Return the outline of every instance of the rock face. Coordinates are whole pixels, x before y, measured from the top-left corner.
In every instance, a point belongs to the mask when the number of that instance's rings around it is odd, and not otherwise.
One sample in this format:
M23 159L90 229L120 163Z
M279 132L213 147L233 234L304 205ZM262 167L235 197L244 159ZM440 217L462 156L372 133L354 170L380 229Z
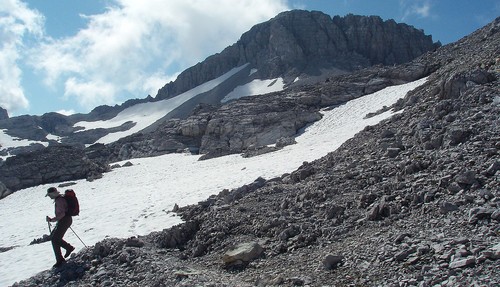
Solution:
M28 153L21 154L15 157L8 158L0 167L0 181L4 184L6 188L14 191L24 188L37 185L85 178L91 180L101 177L103 172L109 170L108 165L102 165L92 161L87 158L83 149L79 149L69 146L51 146L45 149Z
M0 183L0 199L5 197L11 194L11 192L1 181Z
M333 18L320 12L314 12L295 10L282 13L267 22L256 25L249 31L243 34L239 41L226 49L219 54L209 57L204 61L186 70L179 75L176 81L168 84L159 90L157 98L162 99L174 96L215 78L235 67L249 63L253 67L258 69L259 78L275 78L283 75L286 83L290 83L302 74L311 74L318 73L320 69L339 69L349 71L377 64L390 65L404 63L426 52L436 48L441 44L432 42L432 38L423 34L423 32L405 24L398 24L392 20L384 21L379 17L375 16L370 17L350 15L343 17L337 16Z
M0 120L8 119L9 118L7 110L2 108L1 106L0 109Z
M267 98L262 97L258 99L243 99L237 102L226 105L213 114L211 120L208 122L203 135L200 148L200 153L205 154L205 158L241 152L252 147L259 147L276 143L277 140L283 137L288 137L296 135L298 130L307 124L321 119L321 115L314 109L305 105L296 104L296 98L292 97L287 98L271 96Z

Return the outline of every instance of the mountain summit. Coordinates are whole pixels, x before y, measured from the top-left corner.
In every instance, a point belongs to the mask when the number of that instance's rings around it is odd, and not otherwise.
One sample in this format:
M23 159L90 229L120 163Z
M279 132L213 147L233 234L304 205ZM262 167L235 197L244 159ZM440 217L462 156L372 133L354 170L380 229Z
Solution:
M249 79L271 79L282 77L286 86L304 78L317 77L328 71L340 73L347 72L377 64L390 65L404 63L440 46L440 43L432 43L432 37L426 35L421 31L405 24L398 24L393 20L384 21L378 16L360 16L352 15L331 17L321 12L294 10L281 13L269 21L256 25L241 36L240 40L225 49L220 53L209 57L204 61L182 72L175 81L168 84L158 91L157 99L162 99L174 96L220 76L235 67L249 63L250 67L258 71Z

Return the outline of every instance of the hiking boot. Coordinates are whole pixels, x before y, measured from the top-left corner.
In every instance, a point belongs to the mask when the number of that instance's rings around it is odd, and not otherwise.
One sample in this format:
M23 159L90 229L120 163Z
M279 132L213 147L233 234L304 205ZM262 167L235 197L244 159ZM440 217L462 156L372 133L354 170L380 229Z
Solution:
M60 267L65 263L67 262L63 259L61 260L56 262L53 266L53 268L58 268Z
M66 250L64 257L65 258L67 258L75 249L75 247L71 246Z

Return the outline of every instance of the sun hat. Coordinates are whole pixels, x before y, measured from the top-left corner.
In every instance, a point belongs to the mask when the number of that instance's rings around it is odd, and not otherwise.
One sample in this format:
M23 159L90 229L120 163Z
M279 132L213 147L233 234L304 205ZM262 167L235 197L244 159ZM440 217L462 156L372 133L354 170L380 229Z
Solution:
M48 194L59 194L58 190L54 187L51 187L47 189L47 192L46 197L50 195Z

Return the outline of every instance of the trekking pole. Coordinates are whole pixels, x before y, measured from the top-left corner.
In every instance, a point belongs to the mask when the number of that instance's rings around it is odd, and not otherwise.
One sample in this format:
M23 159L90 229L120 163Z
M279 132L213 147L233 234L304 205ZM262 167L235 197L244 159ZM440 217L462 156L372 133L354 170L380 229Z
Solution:
M71 227L70 228L75 235L81 242L87 249L88 247L81 239Z
M51 235L52 231L51 232L51 227L50 222L47 221L48 226L49 230L49 235Z

